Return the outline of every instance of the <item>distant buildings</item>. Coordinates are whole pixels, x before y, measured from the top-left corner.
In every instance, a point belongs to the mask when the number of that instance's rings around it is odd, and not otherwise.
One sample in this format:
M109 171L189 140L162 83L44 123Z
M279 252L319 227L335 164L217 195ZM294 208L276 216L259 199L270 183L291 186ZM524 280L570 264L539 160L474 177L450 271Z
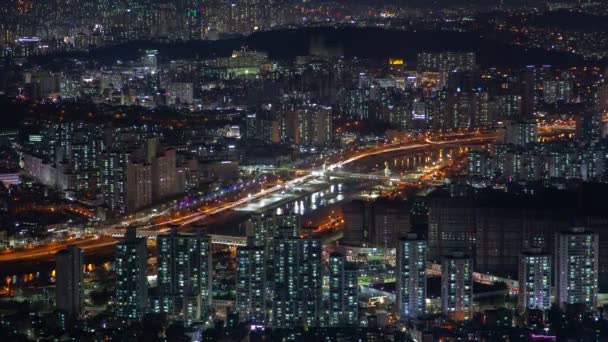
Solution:
M178 193L176 155L175 149L161 149L157 138L146 139L145 145L138 149L125 149L105 151L103 155L102 168L102 190L104 201L110 211L113 215L132 213L155 202Z
M587 142L596 141L605 136L604 131L603 116L603 112L598 109L588 112L582 113L576 117L576 138Z
M418 54L417 58L418 70L427 71L441 71L445 72L462 71L469 71L476 68L476 55L472 52L424 52Z
M83 255L83 251L75 245L70 245L67 248L56 253L55 257L56 261L56 303L57 309L63 311L70 317L78 317L82 312L84 304L84 287L83 276L84 270Z
M115 310L117 316L123 319L130 320L140 320L149 309L147 272L148 268L148 256L146 242L145 238L136 238L136 227L128 227L124 239L116 245L115 264L116 275Z
M573 90L573 81L568 79L551 79L543 81L543 98L544 102L552 104L558 102L568 103L573 101L574 97Z
M23 172L25 176L49 187L61 191L68 198L89 200L97 195L105 206L111 216L128 214L186 190L186 181L192 184L192 177L178 177L177 154L176 149L161 147L158 136L147 127L114 127L108 123L98 126L85 121L74 120L64 122L42 121L38 123L39 134L32 134L26 143L29 152L23 155Z
M608 110L608 83L603 83L605 84L600 85L597 90L597 99L598 105L597 107L598 111L603 112L607 112Z
M305 147L323 147L331 143L333 139L333 119L332 108L314 104L305 104L285 113L285 129L286 135L295 145Z
M427 247L427 243L425 239L421 239L417 234L408 234L406 237L400 238L397 248L396 275L396 304L399 313L402 318L416 318L426 312L427 281L426 277Z
M502 136L498 139L504 144L510 144L516 146L524 146L538 142L537 123L529 121L506 121L503 129Z
M499 131L498 143L492 147L492 153L476 150L471 152L468 157L468 171L470 176L479 177L490 179L497 177L526 181L577 179L588 181L599 181L603 179L606 168L606 160L604 156L606 148L603 144L594 143L602 136L602 125L599 113L585 113L577 118L577 135L585 145L565 141L550 142L542 144L537 143L537 130L536 123L523 121L517 121L507 122L504 128Z

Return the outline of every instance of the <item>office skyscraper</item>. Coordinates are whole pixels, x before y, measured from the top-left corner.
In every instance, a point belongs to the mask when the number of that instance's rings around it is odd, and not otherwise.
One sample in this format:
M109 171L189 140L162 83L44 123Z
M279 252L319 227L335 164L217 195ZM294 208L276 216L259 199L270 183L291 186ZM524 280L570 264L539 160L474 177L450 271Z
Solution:
M420 238L415 234L408 234L407 236L400 239L397 248L397 263L396 274L397 278L396 285L396 294L398 310L402 318L414 318L426 312L426 270L427 248L426 240Z
M67 248L56 253L56 299L57 309L65 311L70 316L76 317L81 313L83 306L84 299L83 294L83 251L75 245L70 245Z
M200 232L196 235L188 235L178 234L177 227L173 227L169 235L162 235L157 237L158 297L158 305L153 308L154 312L167 313L173 318L181 320L188 324L194 321L205 321L211 304L212 286L212 269L210 245L210 238Z
M346 258L341 253L332 253L329 258L329 287L328 320L329 326L334 327L357 326L358 322L358 274L356 269L346 261Z
M241 321L250 322L255 325L263 325L267 324L267 301L266 292L267 292L265 263L266 265L265 250L263 246L255 246L251 238L249 238L248 245L237 249L236 270L236 307Z
M558 305L563 308L569 304L585 304L589 308L595 307L597 303L598 285L598 234L588 231L583 227L574 227L569 230L560 232L556 234L555 248L555 282L556 292L555 299Z
M128 227L124 239L116 245L115 265L117 281L116 284L116 316L126 319L140 319L146 313L148 308L147 256L147 248L145 238L136 238L136 227Z
M551 264L551 256L547 254L542 253L540 248L533 248L523 252L520 256L519 269L519 298L518 305L520 312L524 312L528 309L548 310L551 305L551 277L552 273Z
M442 310L445 315L457 321L468 320L472 318L473 292L472 267L472 259L468 256L461 252L453 252L452 254L444 256L441 263L442 273L441 292Z

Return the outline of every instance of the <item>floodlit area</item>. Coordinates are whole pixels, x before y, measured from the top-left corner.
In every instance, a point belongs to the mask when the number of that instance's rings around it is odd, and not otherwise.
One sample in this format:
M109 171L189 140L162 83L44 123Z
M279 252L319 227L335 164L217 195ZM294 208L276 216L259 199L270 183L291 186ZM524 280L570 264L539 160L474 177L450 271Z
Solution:
M315 178L306 182L305 182L292 187L289 187L280 191L258 199L250 201L246 205L235 208L236 211L257 212L262 212L294 200L300 197L314 192L319 189L328 185L328 183L319 178Z

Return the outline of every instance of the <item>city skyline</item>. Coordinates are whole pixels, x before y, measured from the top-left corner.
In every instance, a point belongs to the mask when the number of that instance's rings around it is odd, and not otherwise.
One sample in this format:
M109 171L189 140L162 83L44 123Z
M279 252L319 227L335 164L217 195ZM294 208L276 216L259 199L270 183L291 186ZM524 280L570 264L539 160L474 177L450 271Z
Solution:
M0 10L0 334L1 341L278 341L450 341L454 340L513 341L603 341L608 335L608 204L608 25L608 2L591 0L405 1L175 0L10 0Z

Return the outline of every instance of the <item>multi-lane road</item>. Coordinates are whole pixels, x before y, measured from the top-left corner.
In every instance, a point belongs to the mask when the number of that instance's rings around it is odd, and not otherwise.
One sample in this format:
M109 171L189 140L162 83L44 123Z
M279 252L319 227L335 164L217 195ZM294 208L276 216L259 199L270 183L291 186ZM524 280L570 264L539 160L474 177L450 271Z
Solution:
M212 208L205 209L201 212L196 212L162 222L148 225L142 225L139 229L152 235L166 231L165 226L169 224L177 224L181 226L185 226L205 219L210 216L219 214L246 204L251 201L260 199L275 193L321 176L323 175L323 168L308 170L308 174L297 177L278 185L252 193L245 197L234 201L220 204ZM477 133L473 134L461 134L453 135L457 138L452 138L445 140L432 141L427 139L417 143L399 144L387 144L360 151L355 155L343 160L324 166L325 170L331 171L335 169L342 168L353 162L369 157L381 154L407 151L414 150L436 145L466 144L487 141L489 141L495 138L495 133ZM105 230L105 234L109 235L118 236L124 233L125 228L119 227Z
M85 237L53 242L43 245L30 248L26 248L0 253L0 262L6 262L30 260L38 260L53 259L56 252L64 248L68 245L74 244L78 246L82 249L89 252L106 247L114 245L117 240L108 236L99 236L96 235Z
M349 156L345 159L334 162L318 169L309 169L306 175L296 177L281 184L275 185L230 202L224 202L211 207L175 218L169 218L161 222L142 224L138 230L151 236L166 232L168 224L175 224L185 226L204 220L209 217L240 207L252 201L261 199L283 190L322 176L324 169L329 171L342 168L356 161L369 157L387 153L410 151L424 148L435 145L467 144L489 141L495 138L495 133L473 133L471 134L455 134L441 140L422 139L417 141L403 144L386 144L356 151L354 155ZM55 242L51 244L30 249L23 249L0 254L0 262L9 262L14 260L39 259L45 259L69 244L76 243L82 248L91 252L98 248L103 248L116 243L116 238L124 234L125 226L104 228L102 232L104 236L86 237L78 240ZM125 220L126 223L141 222L141 219ZM149 220L154 219L155 215L148 215ZM179 209L182 204L178 203L175 209Z

